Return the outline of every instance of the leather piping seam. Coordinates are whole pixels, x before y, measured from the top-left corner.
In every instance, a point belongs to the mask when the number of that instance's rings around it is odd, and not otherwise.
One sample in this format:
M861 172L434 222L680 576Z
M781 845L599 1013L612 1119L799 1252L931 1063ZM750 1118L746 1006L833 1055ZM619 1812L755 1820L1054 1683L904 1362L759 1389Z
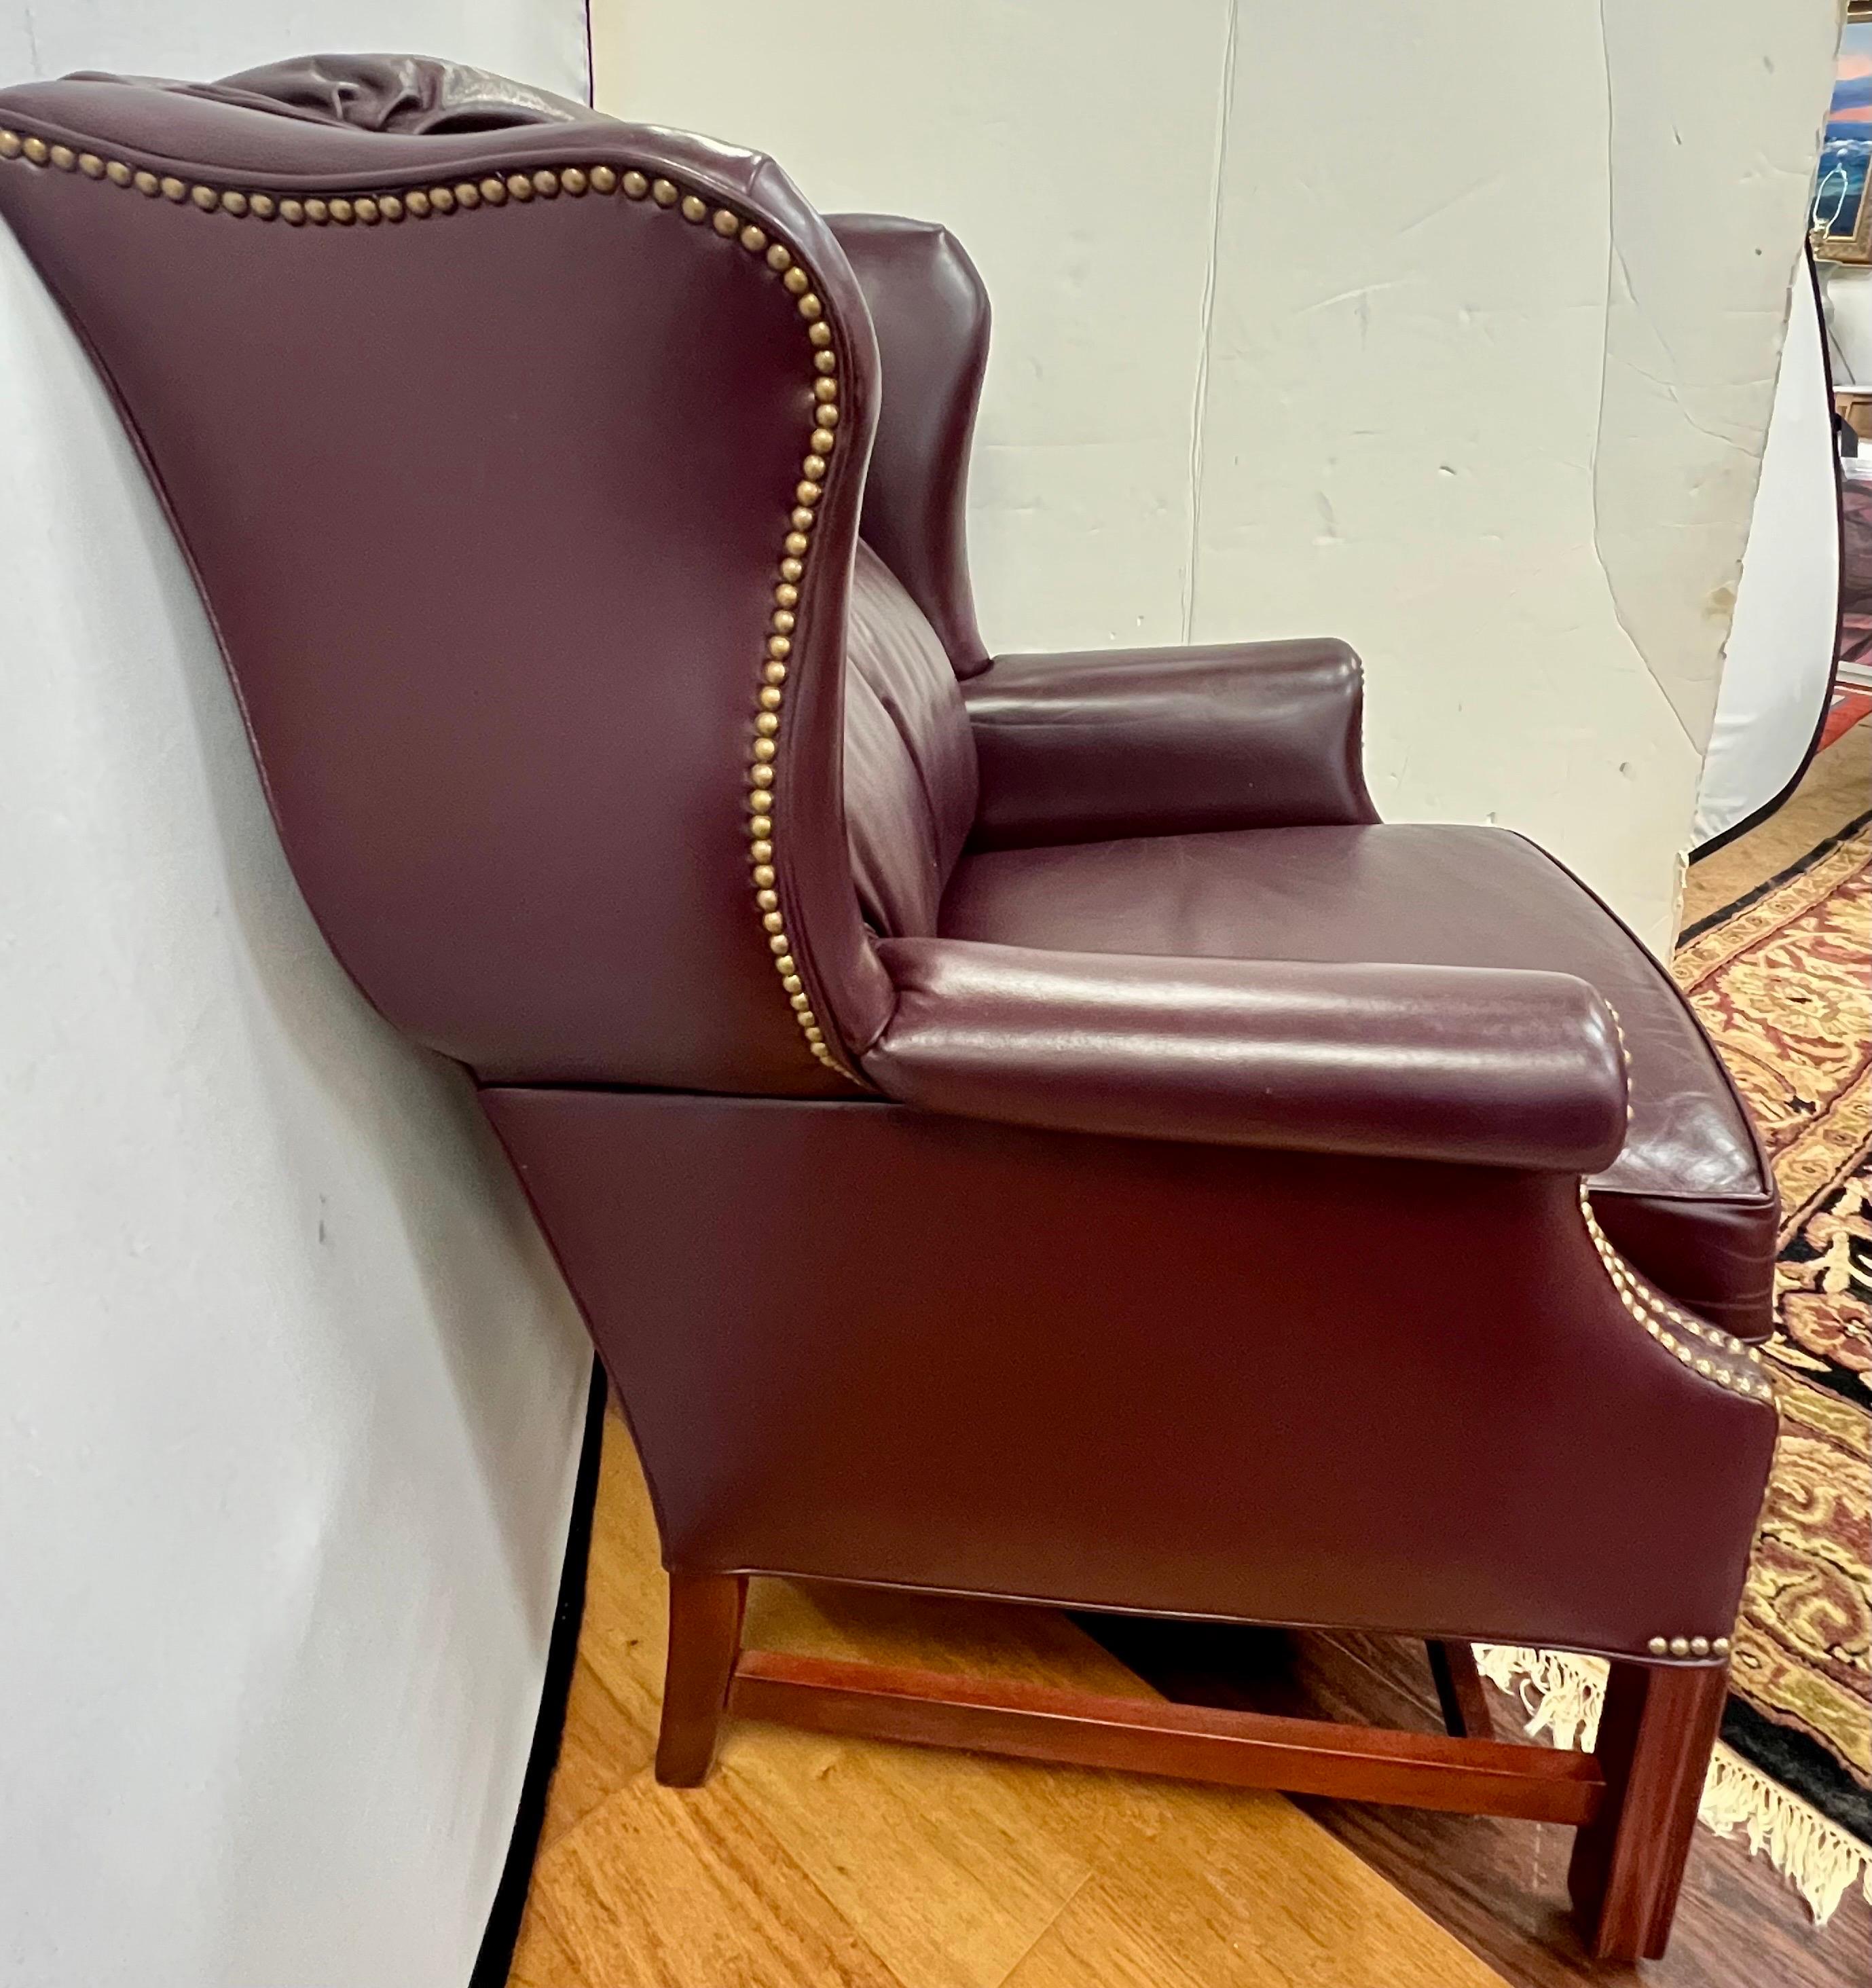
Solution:
M1579 1184L1579 1202L1587 1233L1622 1306L1664 1350L1701 1377L1745 1398L1773 1405L1774 1391L1762 1369L1760 1350L1681 1309L1653 1290L1617 1251L1597 1222L1586 1182Z
M1586 1180L1578 1183L1579 1202L1588 1235L1624 1307L1673 1357L1725 1390L1772 1405L1775 1398L1771 1385L1762 1372L1759 1349L1677 1307L1651 1288L1613 1246L1597 1221ZM1626 1121L1632 1121L1635 1072L1627 1036L1616 1009L1609 1000L1604 1002L1615 1031L1627 1084Z
M780 906L774 850L777 760L788 668L816 511L823 494L840 419L838 362L832 333L809 274L789 248L758 225L663 178L601 164L517 171L400 191L299 197L190 181L35 135L0 127L0 161L75 174L199 211L299 227L393 225L476 209L594 194L650 202L760 258L792 300L811 352L811 423L779 558L759 681L745 777L752 881L757 915L795 1024L816 1060L856 1082L830 1050L796 961Z

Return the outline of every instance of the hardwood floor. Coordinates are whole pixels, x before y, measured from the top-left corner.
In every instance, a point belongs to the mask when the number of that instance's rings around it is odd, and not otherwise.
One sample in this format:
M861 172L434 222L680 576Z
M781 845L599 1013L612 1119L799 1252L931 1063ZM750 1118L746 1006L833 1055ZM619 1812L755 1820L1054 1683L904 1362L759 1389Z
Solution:
M1558 1988L1585 1982L1681 1988L1863 1988L1872 1959L1872 1912L1855 1892L1821 1930L1789 1885L1742 1846L1698 1831L1670 1956L1639 1969L1596 1969L1582 1950L1565 1905L1570 1830L1416 1810L1252 1794L731 1725L715 1775L702 1790L669 1791L650 1778L663 1658L663 1594L647 1500L627 1433L608 1421L584 1630L559 1765L511 1981L514 1988ZM1436 1685L1422 1645L1374 1637L1290 1634L907 1598L759 1581L749 1604L750 1643L971 1673L1434 1730L1441 1724ZM1498 1736L1518 1731L1512 1702L1485 1685Z
M1282 1797L730 1725L714 1776L700 1790L669 1791L650 1779L663 1648L663 1596L646 1496L625 1431L608 1422L585 1623L562 1752L512 1975L513 1988L1502 1988L1499 1976L1332 1834ZM747 1618L749 1643L1148 1696L1150 1689L1061 1614L755 1582Z
M1580 1983L1661 1988L1862 1988L1872 1973L1872 1912L1859 1892L1850 1894L1828 1928L1816 1929L1798 1894L1764 1861L1750 1858L1745 1845L1698 1829L1668 1956L1636 1968L1599 1966L1586 1956L1566 1910L1566 1871L1573 1831L1557 1827L1298 1798L1298 1805L1414 1900L1516 1988L1570 1988ZM1254 1631L1130 1618L1087 1620L1102 1641L1173 1699L1365 1720L1422 1730L1441 1729L1438 1695L1423 1645L1397 1639ZM1497 1736L1517 1737L1524 1717L1509 1697L1485 1683Z

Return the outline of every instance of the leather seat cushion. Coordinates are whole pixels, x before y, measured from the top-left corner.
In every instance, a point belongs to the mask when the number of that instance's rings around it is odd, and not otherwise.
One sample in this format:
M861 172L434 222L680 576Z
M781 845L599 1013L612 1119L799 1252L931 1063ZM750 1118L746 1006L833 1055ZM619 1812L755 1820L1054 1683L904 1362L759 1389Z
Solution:
M1776 1246L1776 1201L1759 1142L1727 1073L1666 970L1583 885L1530 841L1490 828L1387 824L1255 830L985 852L963 857L943 900L940 928L945 936L1055 949L1180 956L1522 967L1570 972L1596 987L1618 1013L1630 1053L1632 1121L1624 1152L1592 1187L1601 1223L1620 1249L1662 1289L1716 1323L1752 1339L1766 1336Z

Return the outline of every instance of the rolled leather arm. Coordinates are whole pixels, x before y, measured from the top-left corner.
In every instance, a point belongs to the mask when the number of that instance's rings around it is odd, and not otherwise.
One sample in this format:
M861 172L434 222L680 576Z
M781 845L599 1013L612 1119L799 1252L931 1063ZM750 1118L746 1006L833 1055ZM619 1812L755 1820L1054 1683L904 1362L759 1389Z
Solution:
M1005 656L962 687L978 750L981 789L975 846L992 848L1258 827L1360 823L1376 821L1361 766L1362 669L1357 655L1344 642L1321 639L1191 648Z
M892 1099L930 1111L1059 1131L1590 1174L1607 1165L1624 1144L1627 1080L1613 1017L1596 990L1576 978L1552 972L1462 967L1227 960L1060 952L937 938L881 940L877 949L898 992L892 1019L861 1062L868 1076Z

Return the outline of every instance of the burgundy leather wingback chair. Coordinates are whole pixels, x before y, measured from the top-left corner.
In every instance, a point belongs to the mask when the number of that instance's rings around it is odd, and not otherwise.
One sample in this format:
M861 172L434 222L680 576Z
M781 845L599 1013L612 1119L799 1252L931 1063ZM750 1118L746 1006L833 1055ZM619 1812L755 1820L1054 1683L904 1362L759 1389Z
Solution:
M964 551L964 480L988 325L980 280L941 228L884 217L821 218L769 160L414 60L323 59L198 86L86 76L0 93L0 209L93 353L167 508L224 647L291 864L338 957L391 1023L471 1070L581 1304L631 1424L652 1491L674 1601L662 1773L699 1780L721 1713L1578 1824L1573 1888L1602 1955L1661 1952L1724 1692L1731 1635L1776 1423L1753 1347L1767 1333L1776 1202L1745 1111L1669 977L1580 882L1522 838L1488 828L1380 824L1360 772L1360 666L1335 641L993 659L977 631ZM1357 1626L1430 1639L1446 1680L1451 1736L1412 1736L904 1675L739 1649L739 1600L750 1572L1250 1622ZM1614 1679L1595 1756L1475 1737L1469 1638L1604 1653Z

